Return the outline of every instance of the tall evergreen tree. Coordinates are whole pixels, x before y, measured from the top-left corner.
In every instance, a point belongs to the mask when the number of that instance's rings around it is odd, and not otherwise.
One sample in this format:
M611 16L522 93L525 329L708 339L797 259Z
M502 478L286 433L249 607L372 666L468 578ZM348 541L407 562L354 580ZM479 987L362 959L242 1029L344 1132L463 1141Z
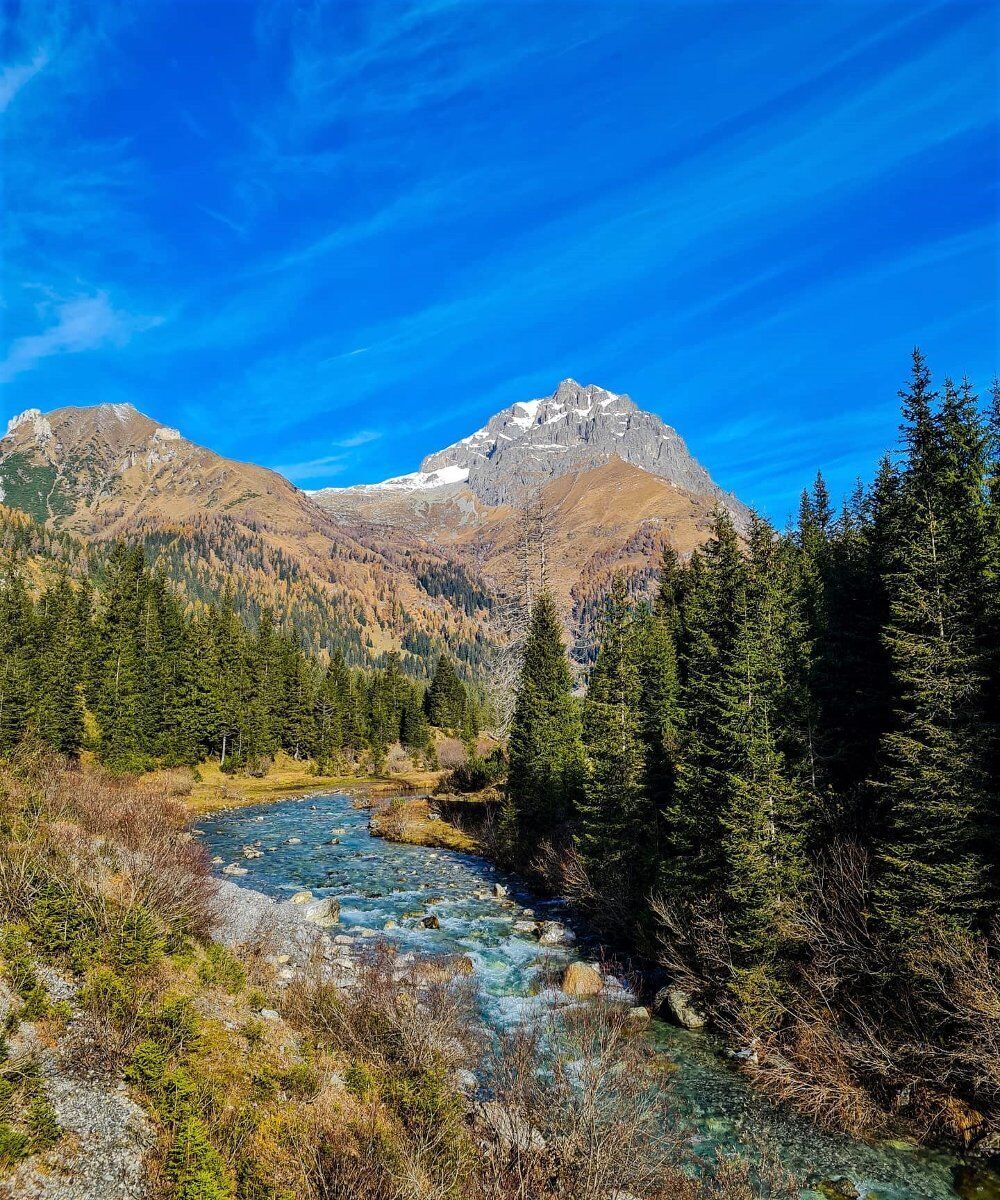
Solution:
M743 609L747 567L730 514L722 509L715 515L713 535L702 551L692 554L681 610L682 634L679 645L681 727L674 789L663 817L663 860L661 866L661 887L668 900L684 900L713 893L722 880L721 807L728 767L728 712L720 684L735 654L739 612Z
M527 857L544 841L564 841L581 795L584 768L579 706L573 695L573 680L566 654L560 620L552 595L544 590L533 605L510 737L508 784L503 816L504 832L512 855Z
M895 532L896 554L888 580L891 608L886 635L898 697L895 727L884 739L883 787L888 809L888 834L882 852L876 903L882 920L902 941L921 935L935 919L968 928L979 918L986 898L987 870L982 843L988 765L984 758L984 665L976 635L978 582L968 572L967 515L953 512L955 494L973 494L981 467L978 454L968 453L975 436L972 430L955 428L969 418L959 415L959 400L953 394L939 420L929 372L920 353L915 351L910 389L902 393L906 468L902 478Z
M583 711L583 734L587 766L585 786L577 807L576 845L592 881L604 892L620 902L627 899L634 905L648 879L654 816L646 785L637 630L623 578L617 577L608 600L599 655L590 680Z
M750 530L745 586L739 591L734 644L720 664L719 695L725 706L721 824L722 892L733 944L740 966L771 966L781 946L783 914L790 911L805 873L803 842L810 797L807 784L791 758L796 739L788 718L794 705L789 650L802 631L794 623L794 598L782 546L769 524L755 517Z
M426 694L426 705L428 718L431 724L439 728L460 729L463 723L467 702L466 691L449 656L443 654L439 659L430 685Z

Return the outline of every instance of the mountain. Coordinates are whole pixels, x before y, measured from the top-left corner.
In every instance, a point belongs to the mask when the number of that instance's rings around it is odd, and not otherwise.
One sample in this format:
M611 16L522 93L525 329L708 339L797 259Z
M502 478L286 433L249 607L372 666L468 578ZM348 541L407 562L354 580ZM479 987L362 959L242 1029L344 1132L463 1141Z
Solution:
M739 517L748 512L734 496L725 494L691 455L680 435L654 414L640 409L629 396L565 379L549 397L515 403L494 416L483 428L423 460L419 471L376 484L344 489L328 489L313 493L320 502L334 509L352 503L344 493L363 496L372 492L415 493L423 499L425 494L462 483L487 507L516 504L552 479L590 469L616 459L632 464L694 495L710 496L733 509Z
M414 657L410 668L419 671L445 643L461 658L473 664L482 654L485 641L481 618L490 603L487 594L452 556L402 531L386 532L376 542L360 530L348 530L283 477L265 468L224 458L124 404L28 411L13 419L0 443L0 503L28 514L49 528L99 543L118 537L141 537L195 605L209 602L229 586L235 590L238 607L253 620L265 606L317 650L339 644L355 663L401 648Z
M377 484L305 494L273 470L224 458L123 403L29 411L13 419L0 443L0 503L28 514L51 532L72 535L94 548L116 537L139 537L194 605L206 604L231 587L242 615L252 621L266 608L316 650L340 645L351 662L362 663L399 648L409 669L421 674L444 645L472 670L487 658L496 627L491 616L497 601L545 578L559 600L580 660L590 655L602 598L614 574L624 571L639 594L651 585L665 546L686 555L708 536L713 510L722 503L743 527L749 510L718 487L672 428L624 395L566 380L549 397L512 404L468 437L425 458L417 472Z
M581 656L586 656L602 596L614 574L624 571L640 593L652 582L665 546L686 555L708 536L713 512L719 504L729 509L738 527L744 529L751 513L736 497L723 491L692 456L679 434L655 415L639 408L629 396L567 379L549 397L515 403L495 415L483 428L424 459L418 471L376 484L326 489L311 494L315 501L348 525L404 530L451 551L503 591L523 573L526 553L539 571L540 541L545 543L545 577L560 602ZM533 526L526 538L525 521Z

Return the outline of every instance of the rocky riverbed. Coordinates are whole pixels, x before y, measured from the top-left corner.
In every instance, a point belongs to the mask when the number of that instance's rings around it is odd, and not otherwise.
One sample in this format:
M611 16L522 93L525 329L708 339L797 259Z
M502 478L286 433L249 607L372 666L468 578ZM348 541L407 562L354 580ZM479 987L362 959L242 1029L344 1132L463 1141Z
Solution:
M629 992L609 968L572 966L589 955L575 945L570 921L558 904L532 896L517 879L505 876L490 864L466 854L378 840L369 835L368 814L354 809L348 797L334 794L302 797L260 808L236 810L205 819L202 835L220 873L234 867L222 890L219 937L234 944L264 935L279 976L290 980L301 965L319 960L330 977L350 988L356 956L382 938L395 944L400 955L434 955L475 976L481 992L484 1019L497 1026L531 1019L533 1010L552 1003L580 1002L599 988L627 1001ZM699 1151L764 1146L807 1184L803 1196L840 1196L856 1200L996 1200L995 1179L979 1166L902 1144L869 1145L823 1134L765 1103L730 1066L711 1037L652 1020L648 1034L676 1068L671 1077L689 1118ZM333 902L325 909L307 907L325 899Z

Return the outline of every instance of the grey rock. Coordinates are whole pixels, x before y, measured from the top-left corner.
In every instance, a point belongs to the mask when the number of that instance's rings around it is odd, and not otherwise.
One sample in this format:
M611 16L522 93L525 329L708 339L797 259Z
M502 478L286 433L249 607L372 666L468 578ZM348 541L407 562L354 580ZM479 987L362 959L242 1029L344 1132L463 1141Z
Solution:
M639 409L628 395L614 393L593 385L585 386L566 378L549 397L517 403L495 415L481 430L423 460L420 471L426 473L455 466L469 470L468 486L482 501L493 506L515 502L556 476L600 466L617 457L696 494L716 496L743 516L749 515L740 503L720 490L703 467L693 458L680 435L654 414Z
M537 923L536 932L539 942L543 945L564 945L572 943L575 939L572 931L558 921L548 920Z
M339 924L340 914L340 903L334 898L328 898L309 900L298 904L302 919L323 927Z
M567 379L548 397L516 403L493 416L483 428L423 460L419 472L373 485L324 489L313 494L322 507L350 514L357 499L371 493L413 494L425 502L446 498L465 508L476 499L490 506L520 503L553 478L598 467L617 459L664 479L693 494L714 497L730 510L739 528L748 526L751 511L734 496L721 490L691 454L679 434L654 414L640 409L629 396Z
M655 1000L657 1010L665 1013L676 1023L689 1030L698 1030L704 1028L707 1019L694 1005L692 995L683 989L675 986L667 986L657 993Z

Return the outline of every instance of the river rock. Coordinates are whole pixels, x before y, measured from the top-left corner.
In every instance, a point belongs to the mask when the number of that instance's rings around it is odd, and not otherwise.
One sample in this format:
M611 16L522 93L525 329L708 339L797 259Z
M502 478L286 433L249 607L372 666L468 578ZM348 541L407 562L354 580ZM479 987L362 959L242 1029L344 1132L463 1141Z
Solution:
M578 997L590 997L596 995L602 990L603 980L599 967L578 960L569 964L563 976L561 987L563 992L568 995Z
M536 922L529 920L519 920L514 922L512 927L514 932L520 934L538 934Z
M649 1009L643 1006L635 1006L630 1008L627 1014L626 1021L629 1028L636 1031L641 1030L647 1027L651 1020L651 1015Z
M243 876L248 874L248 869L233 863L223 867L222 874L229 876Z
M298 905L307 903L314 898L312 891L308 889L302 889L294 894L290 899L290 903Z
M287 838L285 844L288 845L297 845L301 844L301 839L293 836Z
M701 1030L706 1024L706 1017L697 1009L689 992L677 986L667 986L658 992L655 999L657 1011L665 1012L673 1021L682 1027L691 1030Z
M508 890L503 884L496 883L493 887L493 897L499 899L506 899L508 896Z
M558 921L550 920L540 921L536 926L536 935L541 945L559 945L570 944L574 939L573 933Z
M424 928L437 930L440 929L440 923L439 919L436 915L433 914L426 916L421 920L421 924Z
M329 927L339 923L340 915L340 906L339 901L331 897L319 899L311 899L299 905L303 920L322 927Z

